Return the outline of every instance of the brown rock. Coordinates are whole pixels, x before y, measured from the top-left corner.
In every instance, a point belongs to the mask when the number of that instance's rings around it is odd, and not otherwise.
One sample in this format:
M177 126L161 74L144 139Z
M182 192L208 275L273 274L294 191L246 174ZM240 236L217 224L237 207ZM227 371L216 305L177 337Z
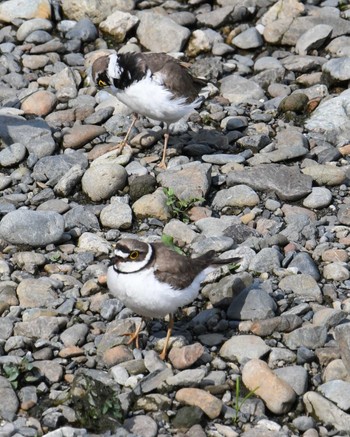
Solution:
M280 316L268 319L261 320L257 320L253 322L250 329L255 335L262 336L266 336L271 335L274 331L281 332L289 332L301 326L302 324L302 320L299 316L291 314L291 315Z
M137 219L142 219L151 217L166 221L171 218L171 214L169 206L167 204L167 198L164 193L162 188L158 188L154 193L145 195L140 198L133 203L132 207L133 211Z
M268 409L275 414L283 414L290 411L296 398L296 394L290 385L275 375L265 362L259 359L251 359L244 367L242 373L242 379L246 387L250 390L254 390L254 393L263 399Z
M193 364L201 357L204 352L204 347L200 343L196 343L191 345L185 346L181 348L176 347L172 348L169 354L169 358L174 368L179 369L184 369L188 368Z
M217 398L209 393L203 390L195 388L183 388L178 391L177 392L175 397L177 401L183 404L199 407L210 419L215 419L220 415L222 407L222 401Z
M64 348L59 351L59 356L62 358L76 357L79 356L84 355L84 350L81 348L77 346L70 346Z
M23 55L22 60L23 66L32 70L40 69L46 66L49 62L49 57L45 55L39 55L41 54L37 55Z
M104 134L106 129L101 126L91 125L78 125L70 129L69 133L66 134L63 139L63 147L68 148L77 149L83 146L98 136Z
M96 145L87 155L88 160L92 161L103 155L108 152L114 150L120 146L120 144L112 143L103 143Z
M187 214L191 221L195 222L200 219L210 217L212 216L212 212L209 208L200 206L195 206L189 209Z
M49 91L45 91L41 90L31 95L22 102L21 109L27 114L34 114L40 116L45 116L51 112L54 108L56 104L57 100L55 95Z
M322 254L322 260L325 261L336 262L334 261L347 262L349 258L347 251L343 249L337 249L333 249L325 250Z
M340 153L344 156L345 156L350 154L350 144L347 144L343 146L338 149Z
M126 361L132 360L133 356L132 352L127 346L123 345L119 345L105 351L103 355L103 360L108 367L111 367Z

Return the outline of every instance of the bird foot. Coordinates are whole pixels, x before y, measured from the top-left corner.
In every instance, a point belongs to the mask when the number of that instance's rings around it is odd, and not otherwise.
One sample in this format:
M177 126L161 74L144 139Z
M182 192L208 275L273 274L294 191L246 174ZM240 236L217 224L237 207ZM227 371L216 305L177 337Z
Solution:
M165 161L162 160L157 166L157 167L165 170L167 169L167 165L166 165Z
M115 145L111 150L117 150L119 152L118 155L118 156L121 155L124 148L127 144L127 142L126 141L122 141L122 142Z
M127 343L128 346L134 342L135 342L135 346L138 350L139 348L139 333L140 332L136 331L132 333L124 333L121 335L125 336L129 336L130 338Z

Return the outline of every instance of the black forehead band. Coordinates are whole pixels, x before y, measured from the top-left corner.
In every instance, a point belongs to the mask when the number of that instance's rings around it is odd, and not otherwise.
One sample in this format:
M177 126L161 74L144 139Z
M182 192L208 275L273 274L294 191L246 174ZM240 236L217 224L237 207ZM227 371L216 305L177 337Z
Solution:
M109 80L107 75L107 71L104 71L100 72L97 76L97 81L101 80L107 83L109 83Z

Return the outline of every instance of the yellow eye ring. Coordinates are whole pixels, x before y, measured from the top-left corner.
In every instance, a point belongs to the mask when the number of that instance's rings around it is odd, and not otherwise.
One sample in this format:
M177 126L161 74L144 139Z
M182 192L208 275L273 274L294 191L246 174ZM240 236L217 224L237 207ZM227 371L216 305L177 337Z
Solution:
M139 254L139 252L137 251L132 251L129 256L130 259L134 260L138 258Z
M97 86L103 87L107 86L107 83L104 81L100 79L97 84L99 85Z

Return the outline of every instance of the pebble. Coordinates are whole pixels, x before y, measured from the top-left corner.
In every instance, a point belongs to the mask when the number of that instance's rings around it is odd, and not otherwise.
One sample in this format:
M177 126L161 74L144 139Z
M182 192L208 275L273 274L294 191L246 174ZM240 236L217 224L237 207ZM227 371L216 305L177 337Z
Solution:
M198 436L319 435L348 434L349 335L348 262L349 226L348 187L349 92L344 85L349 80L349 13L335 2L287 2L236 8L229 1L147 2L101 0L98 6L75 0L61 2L9 0L0 4L0 142L0 213L0 335L3 397L9 402L1 406L0 434L71 436L89 434ZM103 280L117 239L137 235L149 241L159 241L163 234L189 256L199 256L212 249L221 257L241 256L238 271L219 268L205 279L199 297L176 314L168 359L161 361L157 351L162 345L166 334L161 320L146 321L140 335L140 349L135 349L122 334L133 331L141 320L110 295ZM209 81L202 93L205 99L189 118L171 126L167 170L158 169L164 126L140 116L133 128L131 138L120 155L119 144L131 122L129 109L105 91L97 91L89 80L89 68L96 57L110 52L108 45L112 36L116 52L166 51L187 64L193 74ZM122 405L124 424L110 427L108 403L98 419L98 426L90 426L78 418L78 408L68 394L82 372L103 395L113 388ZM238 421L234 423L234 380L245 376L250 365L260 367L252 375L252 389L261 370L261 393L254 394L240 406ZM11 386L3 367L7 362L40 376L25 384L21 374ZM265 386L266 381L276 381L286 401ZM171 207L168 188L172 188L182 212Z
M249 390L254 390L254 393L260 396L266 404L267 408L275 414L282 414L291 410L293 404L296 398L296 394L289 384L274 374L265 362L259 359L252 359L243 367L242 378L245 385ZM271 390L271 386L275 387L272 394Z
M3 399L6 399L6 402L2 402L0 408L1 417L5 420L10 421L14 420L19 406L19 402L15 392L7 378L0 376L0 392Z
M219 354L221 357L227 360L236 360L240 363L243 363L247 360L251 360L255 358L260 358L267 354L270 350L270 348L260 337L252 335L241 335L239 336L235 336L225 342L220 349Z
M124 188L126 183L127 175L125 168L119 165L107 164L100 164L102 165L91 166L84 174L82 178L82 188L92 201L98 201L108 199Z
M169 353L169 358L174 368L179 369L186 369L190 367L203 355L204 351L204 347L199 343L195 343L192 345L185 346L180 348L173 347Z
M127 430L131 432L135 435L141 435L144 437L156 437L157 435L158 427L156 423L153 419L148 416L144 415L140 415L132 418L126 419L124 426Z
M350 432L350 416L343 411L330 401L319 394L315 392L306 392L303 397L305 403L306 409L309 412L313 411L320 420L324 421L329 423L329 419L333 425L337 430L341 431Z
M203 390L195 388L182 388L176 392L176 400L182 404L185 404L199 407L209 418L214 419L220 415L222 407L222 403L219 399L207 392Z
M0 223L0 234L4 239L13 244L26 244L32 246L42 246L59 241L63 234L64 230L64 221L62 216L57 213L48 211L15 210L3 217Z

